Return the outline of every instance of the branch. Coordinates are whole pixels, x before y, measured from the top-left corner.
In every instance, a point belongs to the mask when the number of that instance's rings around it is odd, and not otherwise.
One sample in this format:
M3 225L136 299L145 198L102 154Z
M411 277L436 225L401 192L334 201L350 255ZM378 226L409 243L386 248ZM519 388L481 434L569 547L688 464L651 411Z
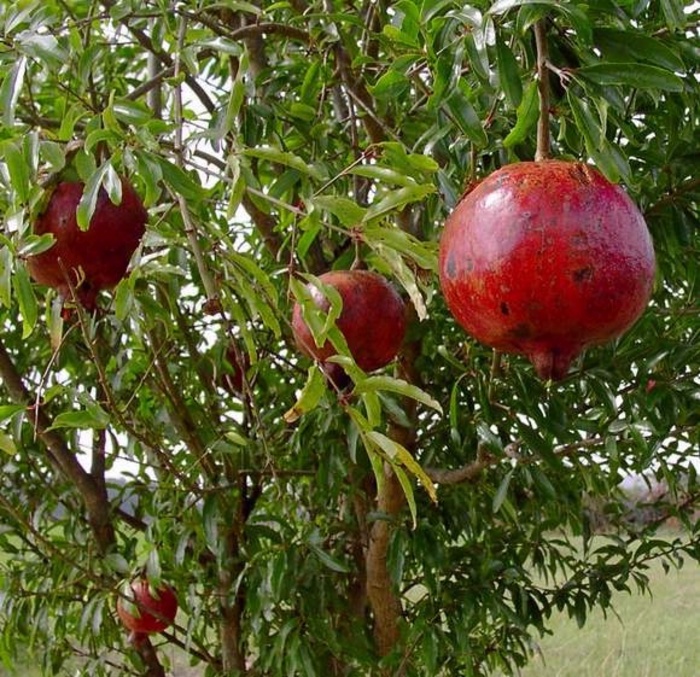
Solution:
M477 456L475 460L459 468L446 470L447 469L426 468L426 473L431 480L437 484L444 485L451 485L474 482L479 479L484 470L494 464L498 460L492 455L487 453L484 446L480 444L477 449Z
M551 155L550 143L549 118L550 99L549 94L549 51L546 30L546 19L541 19L535 24L534 28L536 43L539 104L539 116L537 130L537 147L535 161L547 160Z

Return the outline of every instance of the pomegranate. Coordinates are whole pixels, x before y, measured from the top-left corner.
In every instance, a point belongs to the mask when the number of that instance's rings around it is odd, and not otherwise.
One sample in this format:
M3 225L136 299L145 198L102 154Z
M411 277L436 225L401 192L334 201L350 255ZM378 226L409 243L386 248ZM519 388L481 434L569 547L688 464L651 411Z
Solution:
M132 581L125 587L124 594L117 599L117 613L123 625L135 635L161 632L173 623L178 609L178 603L174 590L168 586L162 586L156 590L151 589L146 578L139 578Z
M374 371L386 365L395 358L400 348L406 329L405 306L400 296L391 284L379 274L364 270L329 271L319 277L320 282L336 288L342 300L342 310L335 323L347 342L349 350L359 367L365 371ZM312 333L303 319L300 306L297 302L293 308L292 327L296 343L302 352L322 363L327 375L341 388L347 383L339 365L332 363L324 364L327 359L337 353L329 340L319 348L315 343ZM323 310L329 310L330 304L320 290L311 283L308 287L317 306Z
M643 217L628 195L589 165L557 160L511 164L495 172L464 196L446 222L440 245L439 262L440 283L448 306L458 323L477 340L502 351L527 355L541 379L560 380L567 374L572 361L587 346L606 342L624 333L641 315L651 295L655 269L653 245Z
M88 310L94 309L97 295L100 290L113 288L124 276L131 257L145 231L147 213L138 195L128 182L122 178L122 199L119 205L113 204L104 188L99 190L94 212L86 231L82 231L77 224L76 210L83 194L84 186L82 182L61 182L55 187L43 212L34 224L34 233L41 235L47 233L53 234L55 239L53 246L45 252L28 258L27 265L31 276L39 283L55 288L64 299L70 297L70 284L75 286L78 300Z

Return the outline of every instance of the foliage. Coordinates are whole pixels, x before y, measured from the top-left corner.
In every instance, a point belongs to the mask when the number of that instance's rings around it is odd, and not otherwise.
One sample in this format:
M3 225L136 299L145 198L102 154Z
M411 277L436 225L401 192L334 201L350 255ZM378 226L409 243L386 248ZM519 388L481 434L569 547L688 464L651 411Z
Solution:
M700 142L698 12L679 0L562 2L513 0L482 1L312 2L17 0L0 5L0 208L4 216L0 245L0 339L2 486L0 494L0 657L9 665L22 642L41 649L45 674L57 674L69 656L81 656L87 674L164 674L156 644L178 644L210 675L482 675L523 665L555 609L564 609L582 625L593 607L609 607L615 591L646 587L645 563L659 557L700 559L696 522L700 326L697 296ZM440 226L468 184L508 162L534 158L538 104L534 23L543 21L548 39L552 152L593 161L610 179L623 182L646 216L658 256L658 279L650 308L630 332L613 344L589 350L566 381L556 385L539 382L523 358L494 354L462 333L444 308L435 272ZM92 315L31 282L23 261L50 244L31 235L31 224L56 173L70 170L87 183L79 218L84 226L101 184L114 196L117 175L128 175L149 208L148 231L129 274ZM356 259L393 280L416 311L397 367L369 377L356 368L331 324L316 323L346 354L338 357L356 382L350 393L327 388L316 366L299 357L290 340L289 313L303 275L350 267ZM175 628L131 647L113 612L120 582L143 571L175 587L182 611ZM664 481L672 498L661 518L640 530L627 530L617 486L628 474L648 474ZM604 544L590 542L590 504L604 498L614 530ZM667 514L677 516L687 533L676 540L654 532ZM246 369L241 394L222 388L222 373ZM233 344L236 366L223 357ZM583 535L581 552L569 540Z

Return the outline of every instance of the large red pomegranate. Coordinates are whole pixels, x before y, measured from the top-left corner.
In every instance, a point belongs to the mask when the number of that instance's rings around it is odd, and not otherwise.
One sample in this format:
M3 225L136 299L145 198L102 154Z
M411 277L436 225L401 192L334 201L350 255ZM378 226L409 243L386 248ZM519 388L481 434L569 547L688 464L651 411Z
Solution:
M43 212L34 224L34 233L41 235L47 233L53 234L55 239L53 246L45 252L28 258L27 265L31 276L39 283L55 288L63 298L70 298L70 284L75 285L77 298L86 309L93 310L99 290L113 288L124 276L129 262L145 231L147 213L139 197L133 188L126 180L122 179L122 199L120 204L113 204L104 188L99 191L94 212L87 230L82 231L77 224L76 210L83 194L84 186L82 182L60 182L54 189Z
M173 623L178 609L178 603L175 593L171 587L164 585L155 590L151 589L146 578L137 578L127 585L117 602L117 613L123 625L134 634L145 634L161 632Z
M359 367L365 371L374 371L386 365L396 357L404 337L406 326L405 305L394 287L381 275L366 270L329 271L319 277L320 282L336 288L342 300L342 310L336 322L348 345L349 350ZM292 327L296 342L302 352L322 363L337 352L329 340L321 347L316 346L312 333L303 319L300 304L296 303L293 308ZM320 309L328 310L331 304L316 286L309 283L308 287L316 304ZM333 379L337 365L328 364Z
M624 333L643 312L651 293L655 269L653 245L643 217L624 190L605 179L598 171L586 164L554 160L511 164L490 175L462 199L446 222L440 245L439 264L440 283L448 306L460 325L478 340L499 350L527 355L540 378L558 380L566 375L572 361L588 345L604 343Z

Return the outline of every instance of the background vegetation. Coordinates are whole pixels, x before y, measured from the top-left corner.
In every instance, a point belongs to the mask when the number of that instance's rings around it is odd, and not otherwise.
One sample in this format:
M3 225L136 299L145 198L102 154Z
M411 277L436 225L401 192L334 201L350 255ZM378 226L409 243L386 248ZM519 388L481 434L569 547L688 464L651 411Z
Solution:
M0 660L10 666L27 646L49 674L58 674L78 656L86 674L165 674L166 647L178 647L207 675L510 675L529 660L539 634L556 625L560 610L583 626L594 609L607 609L619 591L648 587L647 564L697 561L700 326L697 295L699 179L698 10L678 0L591 0L587 3L511 0L491 2L293 0L275 3L138 0L25 0L0 4L0 323L1 432L0 545ZM440 227L468 184L507 163L534 158L539 105L534 25L544 29L550 54L539 70L551 90L549 131L554 155L593 161L612 180L622 182L645 215L656 246L659 274L646 315L621 340L587 352L561 384L542 383L522 357L496 354L463 334L445 310L435 274ZM116 175L128 175L149 208L148 230L129 274L92 315L31 282L23 262L45 244L30 232L48 180L69 167L86 182L86 208L101 185L113 192ZM351 266L355 259L393 280L415 312L397 365L371 376L355 372L355 389L340 398L290 343L289 310L305 275ZM130 645L113 612L119 583L142 572L176 587L182 612L175 627L137 647ZM653 519L632 523L618 488L623 477L644 474L666 484ZM227 391L220 377L244 366L242 393ZM591 540L601 509L609 539ZM669 515L681 531L655 533Z

